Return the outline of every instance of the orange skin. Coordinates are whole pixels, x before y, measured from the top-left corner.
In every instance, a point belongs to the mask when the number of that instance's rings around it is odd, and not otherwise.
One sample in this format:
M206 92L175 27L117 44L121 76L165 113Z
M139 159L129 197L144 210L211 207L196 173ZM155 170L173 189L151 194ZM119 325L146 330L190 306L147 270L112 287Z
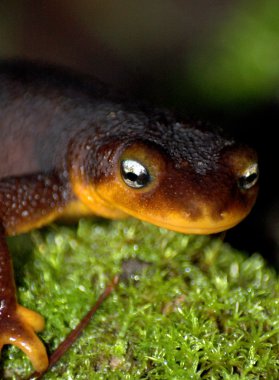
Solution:
M34 332L44 329L42 316L17 304L12 267L5 237L38 228L58 218L75 218L94 214L114 219L132 216L165 228L184 233L209 234L222 231L234 226L248 214L256 199L258 189L257 180L257 158L254 150L224 138L217 132L196 124L177 120L170 113L159 110L146 111L138 105L120 102L99 85L85 77L78 77L60 70L23 63L5 63L0 66L1 95L0 100L0 221L0 293L1 297L0 320L0 350L4 344L15 344L28 355L36 371L41 372L48 367L48 359L44 346ZM146 169L143 186L134 188L135 172L125 173L124 162L136 164L136 170Z

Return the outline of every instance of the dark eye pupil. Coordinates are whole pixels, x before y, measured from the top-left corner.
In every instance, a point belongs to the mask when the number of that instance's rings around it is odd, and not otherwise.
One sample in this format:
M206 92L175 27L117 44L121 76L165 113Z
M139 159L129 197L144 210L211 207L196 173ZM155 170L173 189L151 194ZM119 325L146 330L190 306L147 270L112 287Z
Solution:
M124 178L130 181L134 182L138 180L139 179L139 175L138 177L135 173L131 172L126 172L128 173L124 173Z
M141 187L147 184L148 182L148 175L146 174L142 174L138 175L132 172L129 172L124 174L124 178L130 182L133 182L137 187Z
M239 178L239 187L246 190L251 188L256 183L258 178L258 174L257 173L253 173L247 176L243 176Z
M141 188L147 185L150 181L150 177L149 173L145 167L141 164L138 162L134 160L124 160L121 164L121 173L124 181L129 187L136 188Z

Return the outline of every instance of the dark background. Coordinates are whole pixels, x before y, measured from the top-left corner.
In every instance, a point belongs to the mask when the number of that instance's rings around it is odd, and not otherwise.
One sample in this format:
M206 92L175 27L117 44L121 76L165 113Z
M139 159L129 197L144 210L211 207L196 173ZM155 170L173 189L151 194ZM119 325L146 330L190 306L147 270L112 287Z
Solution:
M103 81L128 92L132 95L156 104L176 109L187 116L207 120L231 131L233 135L255 147L260 152L261 186L258 202L249 217L237 227L227 233L226 239L236 247L250 253L259 252L278 268L279 258L279 240L278 155L279 149L277 131L279 120L278 97L279 75L279 2L275 0L260 1L198 0L101 0L45 0L15 1L0 1L0 58L25 58L60 64L94 75Z

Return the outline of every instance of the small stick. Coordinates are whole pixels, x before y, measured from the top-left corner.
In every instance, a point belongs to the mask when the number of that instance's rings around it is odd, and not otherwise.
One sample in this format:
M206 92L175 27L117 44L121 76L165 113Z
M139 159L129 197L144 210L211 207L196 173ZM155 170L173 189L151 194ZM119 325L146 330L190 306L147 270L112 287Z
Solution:
M65 353L77 339L81 334L84 329L89 323L91 319L105 299L110 295L117 285L119 281L119 277L115 276L110 284L106 288L102 294L99 297L96 302L86 315L82 319L79 323L61 343L51 355L49 359L49 364L47 368L44 372L34 372L25 380L41 379L44 374L56 364Z

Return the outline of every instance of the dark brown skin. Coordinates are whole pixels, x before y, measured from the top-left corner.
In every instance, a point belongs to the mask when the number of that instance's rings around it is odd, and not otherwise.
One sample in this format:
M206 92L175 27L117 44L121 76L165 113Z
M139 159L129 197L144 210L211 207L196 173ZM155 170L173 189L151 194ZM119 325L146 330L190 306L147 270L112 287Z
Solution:
M86 77L77 77L59 70L20 62L0 64L0 142L0 288L1 296L0 319L0 350L4 344L15 344L28 355L36 371L42 372L47 368L48 360L44 347L35 333L43 328L43 318L17 304L11 262L4 236L25 232L42 226L58 218L95 214L110 218L122 218L130 215L173 230L188 233L206 234L222 231L235 225L249 213L255 201L257 193L257 157L253 150L224 138L216 131L205 128L201 124L187 123L176 119L169 113L119 101L99 84Z

